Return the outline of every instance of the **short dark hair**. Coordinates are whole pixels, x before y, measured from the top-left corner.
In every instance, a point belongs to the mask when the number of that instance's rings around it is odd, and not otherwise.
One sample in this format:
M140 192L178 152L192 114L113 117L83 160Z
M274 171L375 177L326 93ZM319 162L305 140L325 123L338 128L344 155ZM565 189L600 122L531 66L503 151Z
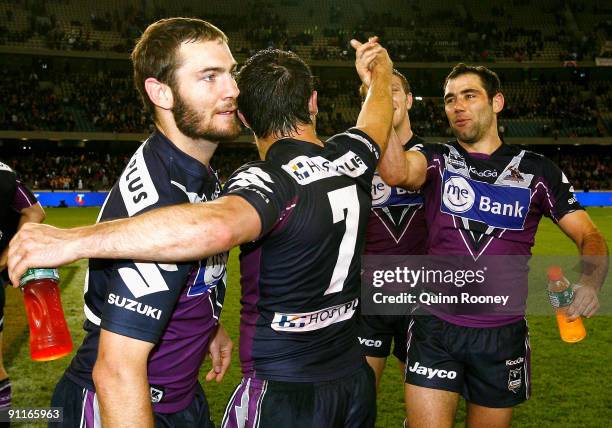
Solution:
M154 112L154 105L149 98L145 89L145 79L152 77L172 87L175 86L175 72L180 66L177 56L178 49L183 42L219 40L226 43L228 40L225 34L215 26L201 19L178 17L174 18L162 19L148 26L138 41L131 54L134 71L134 83L143 101L144 105L150 112Z
M400 80L405 94L407 95L411 93L411 88L409 83L407 79L401 72L396 69L392 70L393 75L398 77ZM365 84L362 83L359 88L359 94L363 103L367 95L368 89Z
M453 68L444 81L443 90L444 91L449 81L465 74L474 74L480 77L482 85L486 92L489 100L492 100L495 95L501 92L501 85L500 80L497 74L491 70L483 66L471 66L463 63L459 63Z
M300 124L312 124L308 103L314 89L314 78L308 65L295 54L291 52L274 49L266 49L258 52L246 61L238 74L236 81L240 92L237 102L239 111L243 114L251 129L258 138L266 137L273 134L284 135L291 135L297 131Z

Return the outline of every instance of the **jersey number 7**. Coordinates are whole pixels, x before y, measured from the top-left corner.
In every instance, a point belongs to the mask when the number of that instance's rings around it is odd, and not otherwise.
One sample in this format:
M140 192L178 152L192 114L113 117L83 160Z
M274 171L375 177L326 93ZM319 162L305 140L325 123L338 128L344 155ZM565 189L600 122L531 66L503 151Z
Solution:
M327 193L332 212L333 223L335 224L341 221L345 221L346 227L339 248L338 257L333 272L329 287L325 291L324 295L335 293L342 291L343 287L349 271L350 265L356 249L357 236L359 221L360 206L357 193L356 185L341 188Z

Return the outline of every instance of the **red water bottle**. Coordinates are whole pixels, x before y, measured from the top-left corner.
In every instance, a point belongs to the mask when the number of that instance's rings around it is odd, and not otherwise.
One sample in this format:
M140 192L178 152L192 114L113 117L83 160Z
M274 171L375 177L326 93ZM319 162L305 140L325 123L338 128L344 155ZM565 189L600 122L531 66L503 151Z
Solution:
M33 361L47 361L54 360L69 354L72 350L72 340L65 320L60 298L58 269L40 269L29 269L22 277L19 284L24 293L24 298L30 333L30 353Z
M572 303L574 296L573 288L568 280L564 277L562 269L557 266L550 266L547 272L549 282L548 287L549 299L551 304L555 309L557 321L561 337L565 342L572 343L578 342L586 337L586 331L580 316L573 321L569 321L567 313L568 307Z

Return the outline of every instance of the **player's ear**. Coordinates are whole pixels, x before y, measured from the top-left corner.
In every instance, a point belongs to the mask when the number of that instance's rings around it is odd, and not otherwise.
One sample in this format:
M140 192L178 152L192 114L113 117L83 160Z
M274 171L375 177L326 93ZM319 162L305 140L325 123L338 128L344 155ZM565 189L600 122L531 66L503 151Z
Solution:
M406 100L406 107L408 111L412 108L413 102L413 96L411 92L410 91L407 95Z
M251 129L251 128L247 121L242 113L241 113L238 109L237 114L239 118L243 124L243 125L249 129Z
M170 110L173 106L173 94L171 89L168 85L161 82L154 78L150 77L145 80L145 89L149 98L153 104L165 110Z
M493 108L493 110L496 114L502 111L503 107L504 107L505 101L503 94L499 91L493 98L492 102Z
M309 111L310 115L314 115L315 117L318 113L317 96L317 92L315 89L311 95L308 102Z

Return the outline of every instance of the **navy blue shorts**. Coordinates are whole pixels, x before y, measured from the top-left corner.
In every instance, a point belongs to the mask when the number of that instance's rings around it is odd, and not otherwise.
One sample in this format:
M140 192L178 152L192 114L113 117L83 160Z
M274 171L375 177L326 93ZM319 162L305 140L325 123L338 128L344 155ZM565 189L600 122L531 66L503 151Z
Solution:
M368 365L364 364L359 370L349 376L333 381L310 383L302 383L269 381L251 378L244 378L229 400L222 423L222 428L258 428L281 427L304 428L373 428L376 417L376 397L374 373Z
M76 384L64 375L55 387L51 402L51 407L63 407L63 423L50 423L49 427L84 428L101 427L100 416L97 398L95 392ZM208 404L201 387L198 383L198 387L195 397L187 408L179 412L168 414L154 413L156 428L194 428L198 427L209 428L215 428L210 418Z
M412 317L399 315L395 316L387 315L364 315L359 318L358 325L358 337L359 343L364 355L372 357L385 358L389 356L391 352L391 345L393 341L393 354L400 362L404 363L406 359L407 333L409 323Z
M529 399L531 386L530 371L530 351L528 331L526 320L494 328L473 328L454 325L434 316L414 316L409 328L408 341L408 354L406 364L406 383L428 388L445 390L459 393L469 402L486 407L497 408L512 407Z

